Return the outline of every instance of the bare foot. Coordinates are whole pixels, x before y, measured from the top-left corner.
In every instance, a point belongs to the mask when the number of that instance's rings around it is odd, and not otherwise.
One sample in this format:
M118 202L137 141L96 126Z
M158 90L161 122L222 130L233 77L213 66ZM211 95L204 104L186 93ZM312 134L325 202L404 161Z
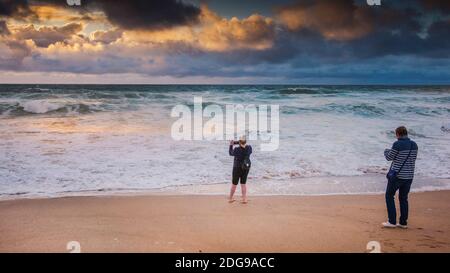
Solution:
M248 200L244 199L245 200L241 200L241 204L247 204L248 202Z
M228 203L232 203L236 201L235 199L228 199Z

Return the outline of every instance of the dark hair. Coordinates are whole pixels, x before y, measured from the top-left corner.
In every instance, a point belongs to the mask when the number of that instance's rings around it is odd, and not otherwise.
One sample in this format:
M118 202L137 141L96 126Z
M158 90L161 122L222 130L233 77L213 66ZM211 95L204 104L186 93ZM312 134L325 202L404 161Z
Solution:
M407 130L405 126L401 126L397 128L396 129L395 131L396 133L399 137L407 136L408 134Z

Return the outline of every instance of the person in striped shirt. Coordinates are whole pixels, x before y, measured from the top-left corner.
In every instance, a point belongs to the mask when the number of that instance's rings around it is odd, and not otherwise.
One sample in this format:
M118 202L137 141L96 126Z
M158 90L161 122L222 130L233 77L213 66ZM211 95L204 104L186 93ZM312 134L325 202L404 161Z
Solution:
M392 162L391 169L395 170L397 174L395 178L388 181L385 195L388 215L388 222L381 223L383 227L390 228L400 227L401 228L407 228L408 212L408 196L414 176L415 162L417 157L418 147L416 143L410 139L409 140L407 130L403 125L395 130L397 139L398 139L393 145L391 149L386 149L384 152L385 159ZM394 198L397 191L399 191L400 215L399 224L397 224L395 202Z

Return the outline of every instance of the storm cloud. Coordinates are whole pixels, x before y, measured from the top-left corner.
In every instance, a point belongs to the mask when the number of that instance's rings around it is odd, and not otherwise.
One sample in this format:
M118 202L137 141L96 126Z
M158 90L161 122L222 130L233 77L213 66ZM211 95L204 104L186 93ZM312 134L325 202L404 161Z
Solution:
M94 11L99 11L103 12L111 23L124 29L157 29L168 28L181 25L190 24L197 22L200 12L200 8L188 3L185 3L179 0L130 0L132 1L109 0L81 1L81 6L68 6L65 0L36 0L32 1L22 0L0 0L0 15L9 16L19 18L34 13L30 7L47 5L76 10L83 13L88 13Z
M450 78L450 35L449 2L433 0L383 1L380 7L372 7L359 0L312 0L273 2L272 15L262 15L257 12L258 6L255 2L255 12L247 16L223 16L220 10L213 10L204 3L198 6L186 1L166 0L136 1L112 1L102 0L82 1L81 7L70 7L63 1L50 0L34 1L11 1L0 0L0 71L35 72L82 73L88 75L118 74L125 73L152 77L156 76L182 78L196 77L252 78L282 82L335 80L339 82L379 82L384 80L392 82L422 81L427 82L448 82Z
M317 31L328 39L335 40L349 40L358 38L367 35L373 30L374 26L373 12L369 7L363 6L358 6L351 0L330 1L328 0L318 0L316 1L300 1L296 3L278 8L277 14L281 22L289 29L295 31L300 30L305 28Z
M0 16L22 16L27 14L30 12L27 0L1 0L0 3Z
M0 36L2 35L6 35L10 34L10 32L5 21L0 21Z
M146 0L124 1L113 1L104 0L92 2L90 5L94 7L99 7L106 15L110 22L125 29L158 29L194 23L198 20L200 12L199 8L190 4L187 4L177 0Z
M445 14L450 14L450 1L444 0L421 0L421 4L422 4L424 8L441 12Z

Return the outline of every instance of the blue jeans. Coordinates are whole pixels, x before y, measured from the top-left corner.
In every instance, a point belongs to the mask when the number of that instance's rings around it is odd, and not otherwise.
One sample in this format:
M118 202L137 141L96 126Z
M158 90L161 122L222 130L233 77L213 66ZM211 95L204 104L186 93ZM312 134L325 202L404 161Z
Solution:
M410 191L412 180L408 180L400 179L396 178L388 182L385 195L388 215L389 223L396 225L396 210L394 197L398 189L399 192L400 214L400 225L407 225L408 215L408 195Z

